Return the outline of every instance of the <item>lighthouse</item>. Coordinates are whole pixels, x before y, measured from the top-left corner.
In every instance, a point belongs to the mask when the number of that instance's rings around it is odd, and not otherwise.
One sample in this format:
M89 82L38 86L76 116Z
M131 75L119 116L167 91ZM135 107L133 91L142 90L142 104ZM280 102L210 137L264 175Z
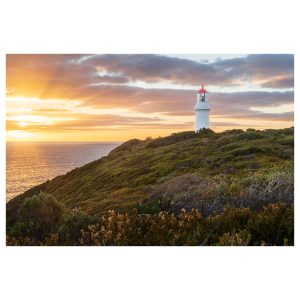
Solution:
M209 113L210 109L208 101L207 91L202 84L202 86L199 90L197 94L197 101L195 107L195 119L196 117L195 124L195 131L196 133L200 131L201 129L205 128L209 128Z

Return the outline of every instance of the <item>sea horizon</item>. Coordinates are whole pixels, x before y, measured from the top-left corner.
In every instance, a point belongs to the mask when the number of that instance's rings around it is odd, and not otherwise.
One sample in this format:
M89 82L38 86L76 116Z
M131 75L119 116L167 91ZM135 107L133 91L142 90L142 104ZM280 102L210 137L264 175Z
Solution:
M25 144L34 143L41 144L39 143L48 144L109 144L122 143L126 141L6 141L6 144Z
M6 165L6 202L7 202L31 188L46 181L68 172L75 168L79 167L105 156L122 142L26 142L8 142L7 140L6 145L7 160Z

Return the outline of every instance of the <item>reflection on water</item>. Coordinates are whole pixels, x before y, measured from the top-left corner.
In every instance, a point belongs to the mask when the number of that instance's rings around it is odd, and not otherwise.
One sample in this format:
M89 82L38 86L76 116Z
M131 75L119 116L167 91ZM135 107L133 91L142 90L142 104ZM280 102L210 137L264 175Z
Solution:
M6 197L7 201L30 188L47 180L63 174L77 167L97 159L107 154L121 143L7 143L6 148L7 153L6 176L6 190L7 194Z

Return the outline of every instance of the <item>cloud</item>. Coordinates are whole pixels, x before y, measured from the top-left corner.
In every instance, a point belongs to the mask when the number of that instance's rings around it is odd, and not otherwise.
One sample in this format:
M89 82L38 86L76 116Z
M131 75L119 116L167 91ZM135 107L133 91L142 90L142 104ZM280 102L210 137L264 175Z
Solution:
M19 121L7 119L6 126L7 130L22 130L26 129L26 131L58 131L81 130L105 129L106 128L123 130L128 127L141 129L148 128L163 128L167 129L176 128L190 128L194 124L191 122L176 123L172 122L165 123L162 119L155 117L128 117L116 115L102 115L75 114L69 113L65 120L61 120L53 122L42 123L36 122L26 122L26 127L22 126Z
M294 56L291 54L252 54L242 58L236 58L220 60L213 64L219 69L223 69L227 70L231 74L237 76L242 76L250 78L256 78L258 79L272 77L284 76L288 75L293 76L294 70Z
M264 82L260 85L263 87L274 88L280 88L293 87L294 85L294 77L290 76L286 76L288 77L276 78L275 79L268 81Z
M249 119L253 120L272 121L277 122L286 121L290 121L290 122L294 121L294 113L292 112L278 113L264 113L252 111L250 112L244 113L236 115L237 114L232 115L228 115L226 116L227 118L240 119L240 120L244 119L249 120Z
M151 83L155 83L165 81L184 84L195 84L197 85L204 80L210 81L212 74L216 75L215 73L214 66L208 64L200 63L191 60L160 55L154 55L150 54L144 55L128 55L125 54L121 55L97 55L88 59L86 63L89 64L96 65L99 69L103 69L107 72L121 74L128 76L133 81L139 80ZM214 82L218 82L217 76L214 80Z
M141 80L146 82L155 83L164 81L179 84L199 85L202 82L206 82L210 85L230 85L241 84L246 81L259 81L259 82L273 78L285 76L293 77L294 69L294 56L289 54L275 54L249 55L245 57L221 60L211 63L204 63L182 58L159 55L99 55L91 56L85 63L91 64L110 73L122 74L129 77L132 81ZM287 80L285 87L293 87L293 82Z
M122 75L111 76L98 74L97 66L90 64L85 64L84 61L80 63L80 59L83 59L87 55L7 55L7 88L8 94L13 95L32 97L36 97L40 99L48 99L61 98L65 99L80 98L86 87L92 84L105 83L127 83L129 79Z
M160 113L168 115L186 116L190 116L194 114L195 97L196 97L195 91L191 90L157 89L146 89L134 87L99 86L94 89L96 89L95 96L85 100L82 104L99 108L107 108L126 107L139 112L146 113ZM288 91L286 92L247 92L225 93L209 93L209 101L211 105L212 115L225 116L229 114L249 113L254 115L254 111L250 111L250 107L275 107L284 104L293 104L294 96L293 92ZM88 92L89 96L94 92Z
M65 113L69 112L71 111L67 109L63 109L47 108L41 108L39 109L34 109L34 113L52 114L55 114L60 113L58 114Z
M294 94L292 91L282 92L255 92L249 92L225 93L216 93L211 95L210 98L211 105L213 108L213 115L226 115L230 114L238 116L240 113L247 112L254 115L255 111L250 111L250 108L255 107L276 107L285 104L293 104L294 100Z
M122 108L135 113L140 113L146 117L142 118L113 115L103 115L93 116L86 114L75 114L67 109L53 108L46 108L34 109L33 114L52 115L74 118L45 125L31 123L26 126L26 130L71 130L95 127L99 128L111 126L149 128L178 128L178 124L172 121L164 122L159 118L150 117L150 114L173 117L193 117L196 91L191 89L149 88L134 87L135 82L157 83L161 84L168 83L190 86L205 82L212 86L221 87L227 85L235 85L256 84L261 86L262 90L225 93L209 93L209 99L211 106L211 114L213 118L228 118L235 119L241 124L243 119L286 121L293 121L293 113L266 113L254 111L252 107L275 107L285 104L293 104L294 98L294 91L288 91L280 92L279 88L294 88L294 56L290 54L278 54L250 55L243 57L218 60L213 62L200 62L184 58L173 57L162 55L83 55L7 55L7 95L12 96L35 97L42 100L60 99L65 100L68 109L67 101L78 100L79 107L93 109L117 109ZM8 120L8 129L20 129L18 122ZM182 123L182 129L193 125L188 121ZM279 89L272 92L263 88Z
M190 116L194 115L194 107L196 94L194 90L156 89L146 89L137 87L110 85L102 85L98 86L87 86L81 92L81 102L80 106L83 108L89 107L91 109L128 109L136 113L151 114L159 114L167 116ZM264 92L246 91L248 92L224 93L210 93L208 95L211 108L211 115L217 117L221 117L240 118L240 114L248 118L257 117L257 112L253 111L251 107L260 107L269 108L277 107L284 104L293 104L294 100L294 94L292 91L280 92ZM62 109L40 109L32 112L34 114L58 114L56 115L75 117L68 110ZM263 118L263 113L259 115Z
M237 85L243 85L248 82L259 84L263 87L281 88L285 87L292 88L294 75L294 56L290 54L277 54L249 55L245 57L225 59L210 63L204 63L182 58L161 55L147 54L125 55L127 54L89 55L7 55L7 92L16 95L24 95L42 98L60 98L79 99L86 95L89 85L106 84L125 84L131 82L140 81L150 83L167 83L193 85L199 85L202 81L214 86Z

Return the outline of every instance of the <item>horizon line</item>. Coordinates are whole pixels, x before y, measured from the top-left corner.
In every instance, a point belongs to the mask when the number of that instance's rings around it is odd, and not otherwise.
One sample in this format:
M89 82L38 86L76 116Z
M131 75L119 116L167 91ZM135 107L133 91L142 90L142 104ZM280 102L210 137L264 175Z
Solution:
M6 144L11 143L59 143L63 144L74 143L95 143L93 144L99 143L108 144L123 143L133 139L137 139L139 138L133 138L121 141L104 141L106 140L100 141L71 141L54 141L56 140L50 141L38 141L23 140L18 140L12 141L14 140L6 140ZM294 124L293 126L280 128L271 128L257 129L252 127L244 128L237 128L227 129L220 131L215 131L210 128L208 129L211 130L215 133L221 133L226 131L235 130L239 130L246 131L250 129L258 131L273 130L281 130L290 128L294 128ZM193 132L193 130L184 130L186 131L181 131L170 133L169 135L154 137L149 136L138 140L154 139L166 137L177 133L188 132ZM194 134L198 134L200 133L196 133Z

